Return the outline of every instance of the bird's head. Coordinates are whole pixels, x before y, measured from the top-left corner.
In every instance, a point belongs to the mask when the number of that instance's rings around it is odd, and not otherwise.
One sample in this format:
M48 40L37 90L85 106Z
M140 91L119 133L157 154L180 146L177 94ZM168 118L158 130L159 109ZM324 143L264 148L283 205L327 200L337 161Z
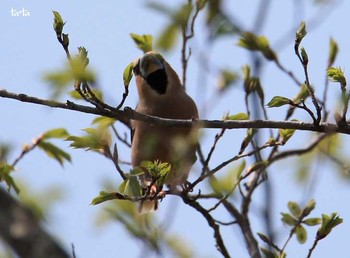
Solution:
M142 84L146 83L150 88L156 92L161 95L166 93L168 87L168 83L167 64L162 56L158 53L151 51L153 52L148 52L134 61L133 66L133 72L137 80L142 80L136 83L138 84Z

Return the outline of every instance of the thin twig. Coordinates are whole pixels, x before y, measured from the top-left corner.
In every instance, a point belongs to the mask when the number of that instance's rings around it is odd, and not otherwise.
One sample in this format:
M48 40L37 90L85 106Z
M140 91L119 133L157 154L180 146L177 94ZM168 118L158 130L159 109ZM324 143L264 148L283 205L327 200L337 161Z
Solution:
M183 71L182 78L182 83L185 90L186 88L186 83L187 69L189 58L191 55L191 49L189 49L189 53L187 55L187 46L188 42L194 35L194 28L195 22L200 11L200 9L196 8L195 12L192 17L190 24L191 25L188 24L190 15L188 18L185 22L182 27L182 47L181 51L182 71ZM189 4L193 5L192 4L192 1L188 0ZM188 29L191 31L188 35L187 33Z
M220 231L220 227L219 226L214 219L205 208L202 207L198 202L194 201L191 199L186 195L181 195L182 198L184 202L202 214L202 216L206 219L209 226L213 229L214 233L214 237L216 241L216 246L218 250L223 256L227 258L230 257L230 256L223 241Z
M126 133L123 138L118 132L115 126L113 124L111 127L118 140L130 148L131 147L131 143L129 142L128 142Z
M210 160L218 142L223 136L225 131L225 129L223 129L219 132L221 133L216 134L215 137L213 144L208 154L206 159L204 160L203 167L201 175L204 175L206 173L209 163Z
M318 243L319 239L316 237L311 248L310 248L308 253L307 258L311 258L311 256L316 247Z
M104 149L104 154L112 161L115 166L115 167L122 178L124 180L128 179L127 178L125 174L121 168L120 168L119 164L119 160L117 146L115 143L113 154L112 153L109 147L110 146L105 146Z
M13 167L15 167L22 158L31 151L35 149L41 141L42 140L42 136L38 137L33 140L31 145L25 145L22 149L21 153L20 154L14 161L12 164Z

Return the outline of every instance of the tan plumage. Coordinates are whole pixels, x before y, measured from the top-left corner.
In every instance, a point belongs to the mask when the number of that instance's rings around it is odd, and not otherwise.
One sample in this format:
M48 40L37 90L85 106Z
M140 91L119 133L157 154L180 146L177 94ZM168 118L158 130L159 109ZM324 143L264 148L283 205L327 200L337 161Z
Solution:
M136 111L146 114L163 118L180 119L185 119L198 118L198 113L197 108L193 100L185 92L177 74L165 60L158 54L154 52L149 52L134 61L134 71L139 98L139 102ZM176 128L153 126L141 121L132 121L133 133L131 152L132 166L139 166L142 161L152 161L157 160L171 164L171 170L165 180L165 184L172 188L185 183L187 179L189 172L195 160L195 150L196 146L197 130L193 128ZM141 212L157 208L157 200L141 204ZM149 185L151 181L150 175L144 175L141 179L141 183L145 185Z

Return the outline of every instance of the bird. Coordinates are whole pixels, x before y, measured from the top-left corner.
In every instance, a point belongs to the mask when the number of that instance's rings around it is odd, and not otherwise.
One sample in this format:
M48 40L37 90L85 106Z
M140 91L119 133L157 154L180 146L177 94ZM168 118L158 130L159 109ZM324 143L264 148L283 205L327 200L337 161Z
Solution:
M139 100L135 110L140 113L161 118L176 119L198 119L199 117L197 106L194 101L186 92L176 72L164 58L160 53L150 51L133 61L133 73L135 78ZM189 128L181 127L164 127L156 125L151 125L144 121L131 120L132 133L131 152L131 162L133 167L139 167L142 161L157 161L170 164L170 170L163 183L171 189L175 189L179 186L186 184L188 175L196 159L195 155L198 137L198 128L193 127ZM158 206L158 201L160 194L156 196L162 189L161 185L159 190L155 184L151 185L154 179L146 170L140 177L141 185L144 189L148 189L148 193L154 197L141 201L139 205L139 213L146 213L156 210Z

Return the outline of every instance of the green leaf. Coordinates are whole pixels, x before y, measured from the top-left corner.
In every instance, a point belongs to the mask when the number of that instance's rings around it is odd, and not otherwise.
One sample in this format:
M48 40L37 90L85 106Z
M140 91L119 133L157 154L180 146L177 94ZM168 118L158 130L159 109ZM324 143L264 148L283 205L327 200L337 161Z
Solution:
M277 58L276 54L275 53L270 47L269 43L266 37L262 36L257 36L254 34L250 32L244 32L238 42L238 45L249 50L254 51L258 51L262 53L266 59L271 60L276 60Z
M76 59L80 61L79 64L79 66L83 66L85 68L89 63L88 52L85 47L78 47L78 53L76 57Z
M285 144L293 135L295 131L295 129L279 129L279 133L282 140L282 144Z
M299 92L295 97L293 100L294 103L299 104L303 101L308 97L310 96L310 93L306 85L304 84L302 84L302 85Z
M238 113L234 115L231 115L225 116L225 120L249 120L249 115L245 113L241 113L243 112L239 113Z
M341 84L341 88L345 88L347 84L346 79L343 72L341 68L329 67L327 70L327 75L330 80L334 82L337 82Z
M339 217L336 213L332 213L331 215L322 214L322 222L321 226L318 230L317 235L317 239L322 239L326 237L332 230L335 227L343 222L343 219Z
M133 63L129 63L131 64L128 64L123 73L123 77L124 87L128 87L133 76Z
M286 224L290 226L295 226L297 223L297 219L293 217L293 216L288 213L281 213L282 216L281 221Z
M62 128L57 128L48 131L43 134L42 139L43 140L51 139L52 138L56 138L60 139L65 138L69 136L69 134L66 129Z
M311 212L311 211L315 209L316 203L314 199L311 199L306 205L302 212L303 217L304 217L308 216Z
M152 51L153 40L153 36L149 34L137 35L139 34L130 33L130 35L137 47L145 53L151 51ZM125 86L125 83L124 84Z
M139 176L144 174L144 170L142 168L138 167L134 167L130 172L130 176Z
M115 192L108 193L108 192L101 191L98 196L93 199L91 203L92 205L96 205L110 200L118 199Z
M88 150L92 150L100 152L104 152L103 151L105 147L109 147L111 143L111 136L108 129L103 127L98 127L97 129L91 128L87 128L83 130L86 132L86 135L80 137L76 136L71 136L66 139L66 141L69 141L73 142L69 145L74 148L80 148Z
M103 127L105 128L113 125L116 121L116 119L102 116L95 118L92 122L93 125L98 125L99 127Z
M207 4L208 0L196 0L196 6L197 10L202 10L205 6Z
M301 50L301 54L302 60L304 65L307 65L309 60L308 57L307 53L304 47L302 47Z
M62 94L65 90L67 85L73 80L72 75L68 70L64 70L62 71L58 71L46 73L43 78L43 80L49 83L52 87L53 92L51 98L56 98Z
M53 144L45 141L40 141L38 145L38 147L44 151L49 157L54 159L59 162L62 167L63 165L63 164L65 160L70 162L71 160L71 158L69 154L65 152L64 151Z
M15 190L16 194L19 194L20 190L16 184L14 180L11 176L10 173L16 169L13 166L3 162L0 162L0 182L4 181L5 182L10 192L11 188Z
M63 33L62 35L63 45L68 47L69 45L69 36L70 35L66 34Z
M54 15L54 20L53 27L57 35L61 35L62 34L63 26L65 25L65 21L64 23L63 20L60 14L56 11L52 11Z
M268 249L260 247L260 249L262 252L264 256L264 258L280 258L279 255L272 251L271 251Z
M300 206L295 202L289 201L288 204L288 208L291 213L295 218L299 218L302 213Z
M313 226L321 224L322 221L321 218L308 218L310 219L306 219L302 221L302 223L307 225L309 226Z
M329 49L328 65L329 67L332 66L335 61L336 58L339 50L337 42L332 38L330 40L329 46L330 44Z
M260 239L264 242L269 245L271 244L271 241L268 236L267 236L262 233L258 233L260 232L257 233Z
M257 133L257 129L251 128L249 129L247 129L247 133L241 144L241 148L240 149L239 154L242 154L253 138L256 133Z
M164 51L168 51L174 47L176 43L178 30L178 26L175 24L169 24L164 30L159 37L157 41L157 47Z
M237 186L241 178L242 173L246 165L246 163L244 159L239 165L234 167L231 169L223 176L215 178L213 176L209 181L210 185L214 191L215 192L221 194L229 194L233 192Z
M307 33L306 28L306 24L305 22L301 22L301 23L296 33L296 45L299 46L302 40L306 35Z
M237 82L238 78L238 74L230 70L224 69L220 71L220 73L218 83L218 88L221 92L227 89L232 85Z
M307 240L307 232L305 228L301 225L297 225L299 226L296 226L296 230L295 231L297 239L300 244L304 244Z
M90 59L79 56L71 59L70 64L71 64L69 72L71 73L71 77L75 80L78 80L82 82L87 82L94 83L95 81L95 75L92 70L87 69L86 67Z
M272 98L272 99L267 105L269 108L274 107L279 107L285 105L291 104L293 103L290 99L280 96L276 96Z
M265 160L266 161L260 161L253 164L247 168L247 174L251 173L251 172L259 170L265 168L267 165L268 167L269 161Z

